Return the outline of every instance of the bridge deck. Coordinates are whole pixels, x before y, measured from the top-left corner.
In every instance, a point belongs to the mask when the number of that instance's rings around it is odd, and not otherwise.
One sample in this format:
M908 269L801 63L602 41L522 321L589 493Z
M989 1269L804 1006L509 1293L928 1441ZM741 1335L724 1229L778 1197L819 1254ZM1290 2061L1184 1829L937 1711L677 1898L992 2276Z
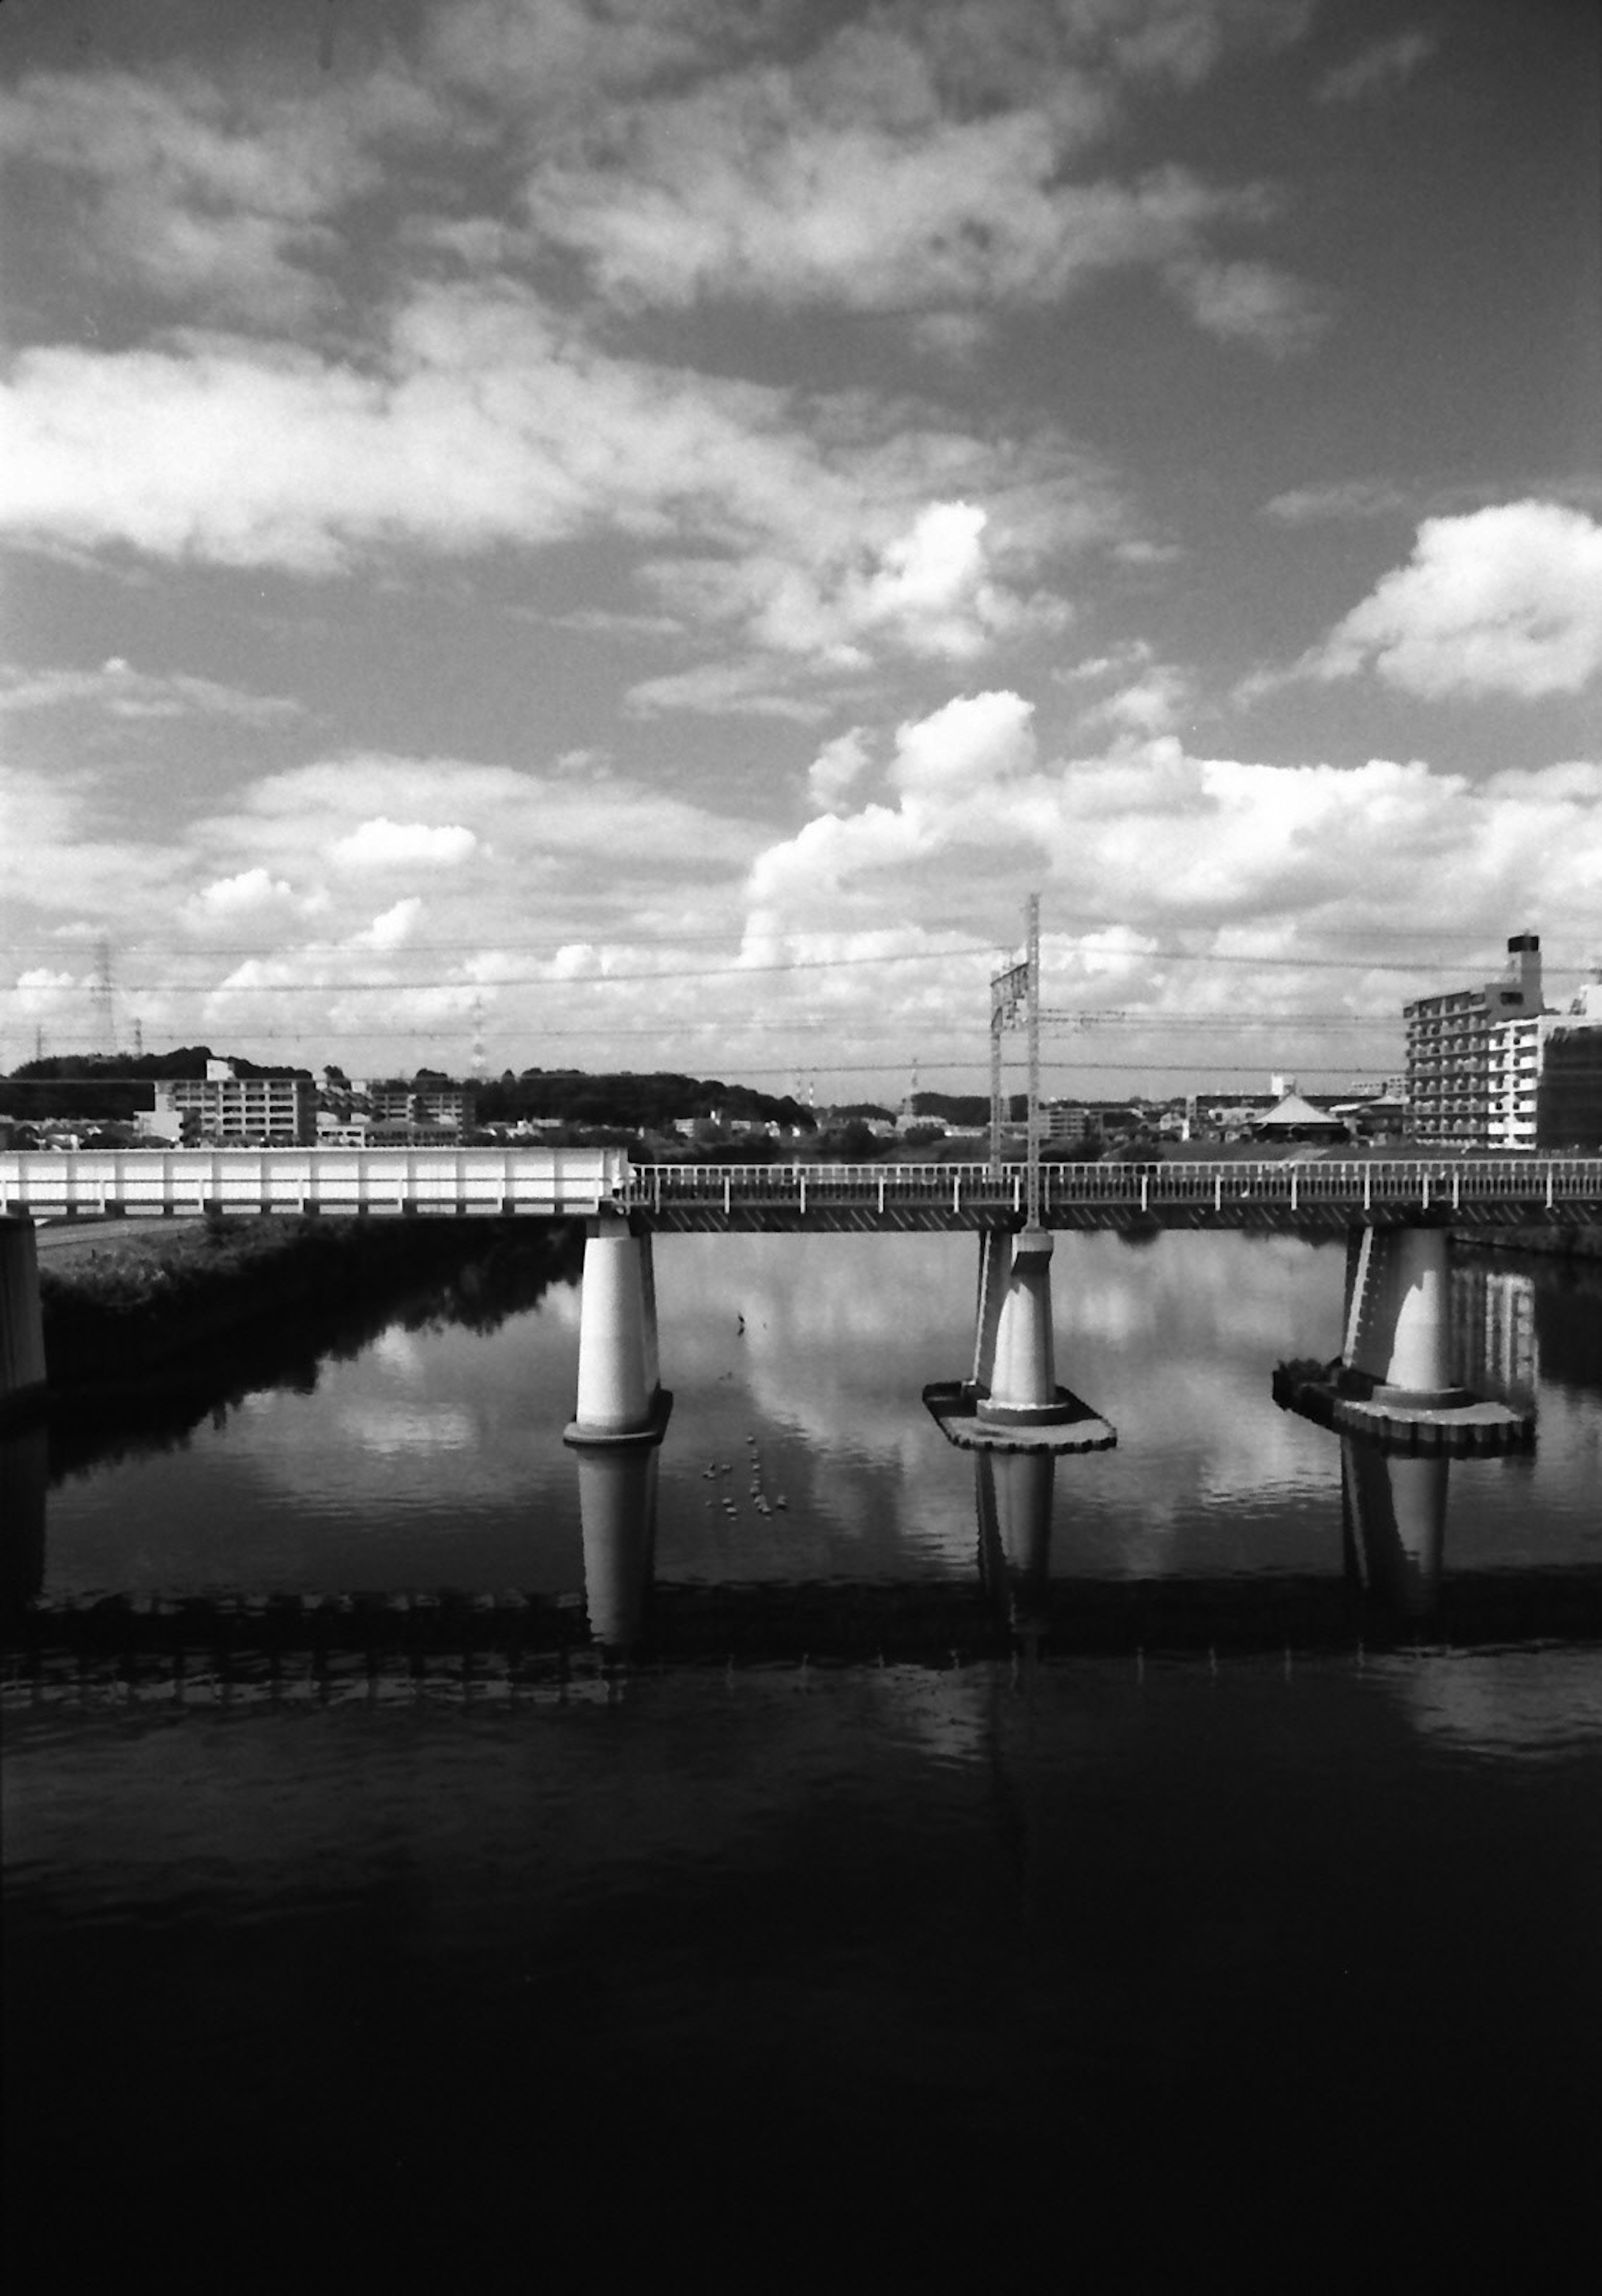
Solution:
M619 1151L474 1147L381 1150L208 1149L0 1153L0 1213L45 1218L279 1212L554 1217L592 1215L606 1204L636 1210L665 1230L971 1228L1022 1218L1026 1181L1023 1165L765 1163L633 1165ZM1045 1224L1057 1228L1132 1228L1140 1226L1336 1228L1356 1222L1445 1218L1465 1223L1602 1222L1602 1158L1529 1156L1047 1165L1041 1174Z

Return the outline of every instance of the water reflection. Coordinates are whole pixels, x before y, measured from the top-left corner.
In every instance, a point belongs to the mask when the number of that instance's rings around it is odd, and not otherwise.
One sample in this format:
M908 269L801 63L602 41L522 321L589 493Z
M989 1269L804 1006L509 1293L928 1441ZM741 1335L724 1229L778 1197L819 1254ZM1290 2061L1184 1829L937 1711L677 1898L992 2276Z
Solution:
M1449 1464L1447 1456L1401 1455L1372 1441L1345 1434L1341 1439L1343 1528L1348 1570L1360 1587L1404 1619L1428 1619L1439 1604L1447 1511Z
M593 1642L609 1656L625 1656L640 1640L654 1567L659 1450L655 1444L584 1447L575 1452L582 1526L585 1604Z

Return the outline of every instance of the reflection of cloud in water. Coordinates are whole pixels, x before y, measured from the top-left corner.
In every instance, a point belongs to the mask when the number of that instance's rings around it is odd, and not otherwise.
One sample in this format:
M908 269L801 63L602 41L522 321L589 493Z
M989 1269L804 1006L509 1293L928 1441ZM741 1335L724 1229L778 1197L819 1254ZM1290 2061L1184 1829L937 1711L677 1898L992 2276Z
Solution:
M1602 1674L1592 1651L1413 1657L1396 1669L1401 1704L1420 1734L1464 1751L1492 1758L1550 1757L1565 1751L1595 1753L1602 1740Z
M961 1374L969 1362L977 1242L969 1234L914 1236L669 1237L657 1254L665 1380L685 1393L732 1373L760 1416L797 1430L814 1453L812 1499L838 1524L864 1531L889 1508L907 1540L966 1559L973 1538L971 1488L920 1408L922 1381ZM1124 1447L1107 1460L1075 1462L1058 1484L1058 1520L1069 1542L1079 1507L1136 1503L1140 1529L1125 1541L1125 1567L1158 1568L1170 1561L1179 1526L1200 1503L1261 1502L1275 1489L1325 1492L1332 1469L1320 1432L1273 1408L1267 1382L1278 1357L1337 1345L1343 1258L1288 1237L1254 1239L1201 1234L1169 1236L1137 1253L1110 1236L1058 1236L1053 1283L1058 1376L1119 1424Z
M388 1403L374 1398L355 1399L342 1406L338 1415L339 1428L367 1451L380 1456L466 1449L475 1442L475 1422L466 1408L445 1404Z
M368 1351L373 1361L410 1385L421 1383L429 1374L425 1353L417 1335L406 1331L398 1324L392 1324L380 1334Z

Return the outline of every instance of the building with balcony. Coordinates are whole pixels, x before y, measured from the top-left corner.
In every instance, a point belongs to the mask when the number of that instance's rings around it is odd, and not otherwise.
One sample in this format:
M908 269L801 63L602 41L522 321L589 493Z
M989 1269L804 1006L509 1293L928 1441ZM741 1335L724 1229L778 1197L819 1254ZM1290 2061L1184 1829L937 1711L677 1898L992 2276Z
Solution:
M315 1144L317 1136L315 1088L307 1074L240 1075L231 1061L208 1060L205 1078L159 1080L148 1129L156 1136L218 1146L298 1146Z
M1518 1091L1527 1046L1507 1036L1508 1026L1543 1013L1539 935L1527 932L1513 936L1508 942L1508 966L1502 979L1419 999L1405 1006L1406 1081L1410 1139L1421 1145L1488 1149L1493 1143L1493 1120L1501 1137L1523 1118Z

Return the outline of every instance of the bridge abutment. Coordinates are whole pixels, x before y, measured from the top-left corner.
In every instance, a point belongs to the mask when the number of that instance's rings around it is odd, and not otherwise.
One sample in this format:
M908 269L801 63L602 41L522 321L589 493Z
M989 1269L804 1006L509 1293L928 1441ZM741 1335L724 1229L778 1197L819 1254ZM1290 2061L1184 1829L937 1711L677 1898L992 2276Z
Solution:
M36 1236L32 1220L25 1218L0 1218L0 1422L22 1417L42 1405L45 1395L46 1374Z
M564 1440L572 1446L650 1444L661 1440L671 1410L672 1398L660 1385L651 1236L642 1220L604 1211L593 1223L587 1238L582 1279L577 1390L575 1417L564 1431Z

